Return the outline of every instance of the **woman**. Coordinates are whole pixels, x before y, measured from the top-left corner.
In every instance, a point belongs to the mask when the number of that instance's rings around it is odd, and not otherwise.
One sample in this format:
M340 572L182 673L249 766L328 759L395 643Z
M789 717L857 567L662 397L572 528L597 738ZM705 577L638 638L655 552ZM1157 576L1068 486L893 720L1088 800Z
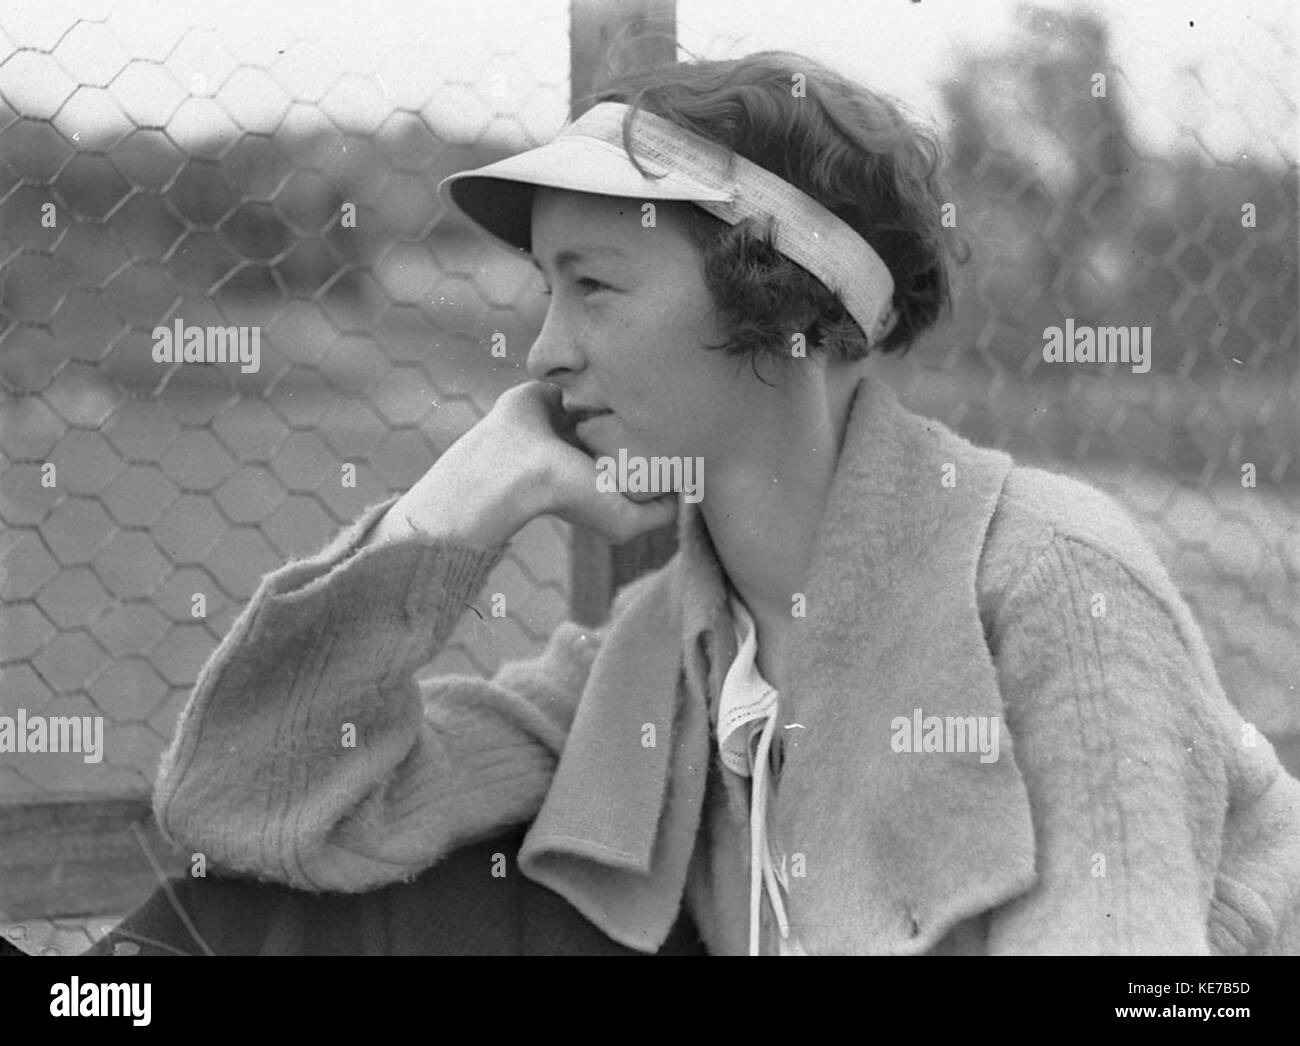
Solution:
M1300 787L1225 699L1197 626L1156 558L1118 508L1092 489L980 448L905 410L865 369L871 356L907 348L947 306L949 260L935 145L884 99L800 57L767 52L731 62L691 62L616 81L553 143L444 182L444 198L512 249L528 251L552 298L526 365L532 380L511 390L404 495L370 509L321 553L271 573L202 672L156 780L155 811L163 831L216 866L305 891L359 893L404 882L510 826L530 826L496 871L548 888L619 946L655 953L689 914L711 954L1248 952L1293 948L1300 881ZM621 592L604 635L561 624L538 657L505 665L489 680L453 675L415 684L522 525L549 513L620 542L676 519L681 547L671 562ZM699 502L658 487L607 489L612 461L694 461L704 477Z

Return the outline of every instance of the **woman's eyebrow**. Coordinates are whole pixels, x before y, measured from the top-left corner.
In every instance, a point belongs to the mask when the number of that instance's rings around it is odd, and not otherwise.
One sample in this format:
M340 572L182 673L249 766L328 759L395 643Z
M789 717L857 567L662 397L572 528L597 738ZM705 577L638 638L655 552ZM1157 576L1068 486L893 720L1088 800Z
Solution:
M624 252L616 248L598 245L578 245L559 252L555 257L554 264L557 269L562 270L575 263L580 262L589 256L612 256L622 258L628 257ZM528 257L534 267L541 271L543 267L536 257L529 253Z

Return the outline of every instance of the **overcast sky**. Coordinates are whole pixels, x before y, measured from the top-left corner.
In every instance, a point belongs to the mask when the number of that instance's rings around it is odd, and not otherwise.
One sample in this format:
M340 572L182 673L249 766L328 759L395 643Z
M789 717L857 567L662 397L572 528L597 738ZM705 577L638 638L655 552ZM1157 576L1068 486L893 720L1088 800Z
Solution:
M134 122L164 121L183 139L221 130L308 126L325 110L334 121L364 133L397 127L394 105L418 110L438 133L462 140L487 131L521 147L549 138L566 118L568 0L259 0L255 2L8 0L0 9L0 90L23 115L50 116L68 136ZM1194 125L1208 150L1228 163L1250 150L1263 160L1296 162L1298 80L1292 0L1097 0L1085 4L1049 0L1047 8L1093 10L1110 26L1113 57L1124 75L1119 94L1141 143L1160 153L1199 148L1179 130ZM804 52L905 99L942 126L937 92L963 49L991 46L1015 30L1015 2L997 0L678 0L679 40L696 53L719 58L774 46Z

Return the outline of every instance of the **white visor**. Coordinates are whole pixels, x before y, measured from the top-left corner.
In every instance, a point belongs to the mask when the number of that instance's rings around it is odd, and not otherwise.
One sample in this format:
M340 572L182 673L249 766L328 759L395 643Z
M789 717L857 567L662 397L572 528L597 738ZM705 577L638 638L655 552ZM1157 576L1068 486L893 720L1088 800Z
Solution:
M638 163L654 177L645 177L629 159L623 143L623 127L628 105L604 101L567 125L552 142L488 165L444 178L437 187L440 197L450 207L513 251L530 251L532 198L537 186L632 199L688 201L733 226L749 217L771 222L774 246L835 292L873 344L893 326L892 296L895 283L880 256L848 225L801 190L736 153L642 109L633 120L630 138Z

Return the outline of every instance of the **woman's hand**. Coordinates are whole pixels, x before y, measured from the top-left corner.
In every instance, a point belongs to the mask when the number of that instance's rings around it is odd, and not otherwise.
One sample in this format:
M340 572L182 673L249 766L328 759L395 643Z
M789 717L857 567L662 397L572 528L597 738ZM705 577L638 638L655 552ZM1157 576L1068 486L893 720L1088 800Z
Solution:
M596 462L574 434L572 421L562 408L559 388L533 380L502 392L490 412L448 448L423 477L393 505L373 533L371 541L380 542L415 531L489 546L506 542L537 515L552 514L572 524L587 526L615 545L672 522L678 507L676 492L638 502L623 494L598 491Z
M639 535L672 523L678 512L678 494L673 492L657 496L634 498L625 494L598 490L596 460L575 434L573 419L562 410L560 389L535 380L510 389L496 403L534 438L539 459L536 468L544 477L543 488L545 494L542 511L574 524L591 528L613 544L622 544Z

